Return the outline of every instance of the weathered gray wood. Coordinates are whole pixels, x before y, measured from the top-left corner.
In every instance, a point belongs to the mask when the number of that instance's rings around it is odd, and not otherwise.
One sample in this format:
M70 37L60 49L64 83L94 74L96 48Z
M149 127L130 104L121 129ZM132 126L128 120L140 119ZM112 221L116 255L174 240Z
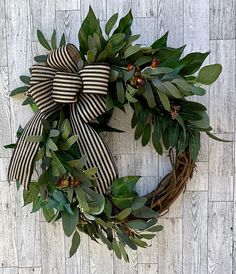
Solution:
M233 194L234 176L233 147L233 143L217 142L211 139L209 142L209 160L210 158L209 165L209 201L233 201ZM231 134L218 134L217 136L224 139L229 140L233 140Z
M233 0L226 0L222 1L218 0L210 0L210 38L213 39L231 39L236 38L236 22L235 18L236 12L236 2Z
M11 155L11 151L4 148L3 146L12 142L11 137L11 133L10 108L10 104L8 94L9 94L8 77L8 69L7 67L4 67L0 68L0 107L1 111L0 120L1 127L0 128L0 137L1 135L0 144L0 157L7 157Z
M105 273L110 274L114 273L113 262L113 253L107 249L107 247L100 245L93 241L89 241L90 257L89 255L90 263L90 269L86 272L92 274L96 274Z
M120 18L121 17L124 16L128 12L131 7L131 0L119 0L119 2L116 1L118 0L109 0L109 2L107 2L107 19L111 17L114 13L118 13Z
M183 46L184 41L183 30L183 22L184 10L183 5L184 1L182 0L173 0L169 1L161 0L157 0L157 27L158 25L157 31L158 37L159 37L168 31L169 31L168 40L168 45L171 46L176 47Z
M0 4L0 51L1 55L0 62L0 66L7 66L7 62L6 45L7 47L6 38L6 27L5 22L6 24L5 11L5 5L4 1L1 1Z
M10 158L0 158L0 166L1 170L0 175L0 182L6 182L7 180L7 175L8 167L10 162Z
M86 234L80 233L81 241L79 248L76 254L71 258L69 258L69 252L71 245L71 237L69 238L66 237L65 241L66 269L66 274L80 274L89 273L89 238Z
M54 224L49 224L45 222L41 222L40 229L41 227L41 235L42 257L42 273L59 274L57 273L63 274L67 273L66 272L65 265L65 251L64 238L64 234L61 223L59 222L58 222Z
M81 16L83 20L85 18L87 14L89 9L89 6L90 4L94 11L94 12L99 19L102 20L106 20L106 0L102 0L98 1L94 0L83 0L85 1L81 1Z
M129 263L127 263L116 258L114 254L114 257L113 262L114 268L113 273L116 274L137 274L138 272L138 264L137 266L138 260L138 254L137 252L132 250L128 248L126 248L129 258Z
M132 12L135 18L136 17L156 17L157 15L157 7L159 3L157 2L159 1L153 0L145 1L141 0L137 0L132 2Z
M0 224L1 222L0 231L0 267L18 267L17 244L17 235L16 214L16 188L14 184L10 185L6 182L1 182L0 201ZM3 273L11 273L4 270Z
M192 191L207 191L208 189L208 162L198 162L197 161L195 170L193 174L193 178L188 182L187 186L187 190Z
M223 133L228 132L234 132L235 129L234 126L235 109L236 97L235 90L236 86L236 82L232 79L235 79L236 69L236 59L235 54L236 44L235 40L216 40L210 42L210 48L211 52L210 59L210 63L221 63L223 67L222 73L217 81L210 88L210 113L211 124L215 132Z
M80 8L80 0L56 0L56 10L79 10Z
M17 195L17 209L16 213L17 231L17 245L19 265L21 267L41 267L41 252L40 233L39 213L33 214L30 213L32 209L32 204L24 207L22 206L24 205L23 201L22 186L20 190L14 194Z
M164 227L164 229L160 234L158 238L158 248L160 249L159 254L159 273L176 273L181 274L182 272L182 219L161 219L160 222Z
M161 234L158 234L157 236L150 241L147 243L149 243L149 247L145 248L139 248L138 251L138 265L141 264L153 264L158 265L159 261L159 253L161 250L159 246L159 238L162 237Z
M42 272L41 268L39 267L35 268L19 268L19 274L41 274Z
M232 251L233 246L232 237L232 230L233 222L232 224L233 212L233 202L210 202L208 208L209 208L208 219L208 273L220 274L225 273L232 273Z
M58 36L57 38L58 42L62 34L65 33L66 39L66 41L75 44L77 47L78 45L78 33L80 26L81 19L80 16L80 11L76 11L57 11L56 14L56 28Z
M184 194L183 207L183 274L208 274L207 261L207 203L208 199L207 192L187 192Z
M0 274L18 274L18 268L0 268Z
M55 26L55 11L56 3L55 5L56 0L43 0L39 2L39 1L35 0L31 0L29 1L30 5L30 12L32 20L31 35L31 40L33 41L37 41L37 29L40 29L44 34L48 40L50 40L53 30Z
M155 274L162 273L158 271L158 264L138 264L138 273L141 274Z

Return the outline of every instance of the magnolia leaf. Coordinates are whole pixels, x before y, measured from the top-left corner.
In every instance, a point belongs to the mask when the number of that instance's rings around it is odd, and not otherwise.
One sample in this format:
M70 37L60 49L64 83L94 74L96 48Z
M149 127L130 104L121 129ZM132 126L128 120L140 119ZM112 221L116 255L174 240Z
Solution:
M146 227L146 222L142 220L136 219L138 220L133 220L128 222L127 225L130 227L128 228L135 229L139 229L137 230L141 229L145 229Z
M42 142L43 140L43 136L41 135L30 135L32 136L27 136L26 141L31 142Z
M138 68L139 67L143 65L151 62L153 58L152 56L143 56L139 57L135 62L135 64Z
M183 96L180 92L176 87L175 85L170 82L166 81L164 82L162 82L162 83L170 93L173 97L178 98L183 98Z
M208 131L206 131L206 134L211 138L217 141L224 142L232 142L232 140L225 140L218 137Z
M47 222L51 222L55 214L54 213L54 209L52 208L43 208L43 213L44 217Z
M54 141L50 138L47 143L48 148L52 150L53 151L57 151L58 149L57 145L54 143Z
M222 71L222 66L219 64L215 64L211 65L208 65L200 69L198 76L196 80L197 81L201 83L206 85L210 85L214 83L217 79L221 73Z
M151 125L149 124L147 124L144 129L143 135L142 138L142 146L146 146L148 143L150 139L151 135Z
M80 235L76 230L75 232L72 239L72 243L69 254L71 258L74 254L75 254L80 244Z
M151 46L153 49L162 48L162 47L166 47L167 43L168 33L167 31L163 36L156 40Z
M136 53L140 50L140 45L136 45L129 47L125 50L124 54L125 58L127 58L132 55Z
M199 154L200 148L200 132L198 131L192 131L190 135L189 146L190 154L193 161L196 161Z
M172 83L176 84L176 85L185 91L191 91L191 87L186 80L182 79L176 79L172 80Z
M66 45L66 43L65 34L63 33L60 40L59 47L62 47Z
M24 190L23 193L24 202L24 206L34 201L35 200L39 193L39 184L36 182L31 182L29 186L29 190Z
M133 21L133 17L131 11L129 11L125 16L120 19L118 27L117 27L113 33L113 34L120 33L125 33L127 37L131 35L131 26Z
M89 208L86 198L85 194L82 188L81 187L77 187L75 191L76 191L76 196L78 201L80 205L80 206L84 212L89 212Z
M145 197L135 197L132 204L131 209L134 210L139 209L143 207L147 201L147 198Z
M29 85L30 83L30 77L28 76L23 75L19 77L21 81L25 84Z
M157 93L164 108L168 111L170 111L170 102L168 96L162 92L157 89Z
M161 225L156 225L158 226L154 226L148 229L147 231L150 232L159 232L163 230L163 226Z
M61 129L62 137L63 139L67 140L72 131L70 123L68 119L66 119L63 121L60 131Z
M158 214L157 212L148 207L145 206L141 208L136 210L132 210L132 214L136 217L141 218L157 218Z
M149 82L146 82L144 87L144 91L143 95L147 101L148 105L150 108L154 108L156 105L156 104L153 92L152 87Z
M96 62L97 61L98 62L105 61L107 57L107 55L108 55L106 50L105 50L101 52L97 58Z
M119 74L118 71L117 71L113 69L111 69L110 73L109 82L115 82L116 81Z
M37 55L39 56L35 56L34 59L36 62L41 63L46 63L47 61L47 55Z
M119 246L115 238L113 238L112 243L112 248L115 252L115 254L117 257L117 258L121 259L122 257L121 251Z
M116 88L117 94L117 98L120 103L124 103L125 99L125 92L124 88L123 83L121 80L117 80L119 81L116 81Z
M86 155L82 155L80 159L73 160L66 162L72 167L74 167L78 169L82 169L84 167L87 160L87 156Z
M152 75L167 74L173 72L174 70L173 68L165 67L159 67L155 68L147 68L142 72L148 74L148 75Z
M116 23L118 18L118 13L116 13L110 17L105 26L105 32L108 36Z
M114 48L116 46L118 45L122 42L123 42L125 38L125 34L123 33L118 33L113 35L109 38L108 42L109 40L109 44L110 42Z
M41 45L46 49L50 51L51 51L51 47L47 41L43 33L39 30L37 30L37 37Z
M192 91L194 95L202 96L206 94L206 90L200 87L192 86Z
M119 243L120 250L123 258L124 258L125 262L129 262L129 258L124 246L123 242L121 240Z
M129 238L125 233L119 232L117 234L120 240L124 242L123 243L127 244L131 249L136 250L137 250L137 246L136 245L132 240L132 239Z

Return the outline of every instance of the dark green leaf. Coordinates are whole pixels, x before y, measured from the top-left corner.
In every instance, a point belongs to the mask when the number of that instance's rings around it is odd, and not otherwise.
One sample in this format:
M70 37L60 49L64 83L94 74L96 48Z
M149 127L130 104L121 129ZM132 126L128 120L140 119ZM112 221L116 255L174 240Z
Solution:
M54 216L54 209L52 208L43 208L43 213L44 217L47 222L51 222Z
M47 55L37 55L39 56L35 56L34 59L36 62L41 63L46 63L47 61Z
M9 149L14 149L16 147L16 143L12 144L4 145L4 148Z
M123 242L121 241L120 240L119 245L121 252L123 259L124 257L125 262L129 262L129 258L124 246Z
M76 195L79 203L83 210L83 211L88 212L89 212L89 206L87 202L85 194L81 187L77 187L75 191L76 191Z
M162 92L158 90L157 89L157 93L164 108L168 111L170 111L170 102L168 96Z
M151 62L153 58L152 56L143 56L139 57L135 62L135 64L138 68L139 67L143 65Z
M133 21L133 17L131 11L129 11L125 16L120 19L118 27L117 27L113 33L113 34L120 33L124 33L128 36L132 35L131 34L131 26Z
M71 258L74 254L75 254L80 244L80 235L76 230L75 232L72 239L72 243L69 254Z
M69 237L70 236L71 236L74 231L75 230L79 220L79 211L77 207L73 209L73 215L71 214L69 214L63 211L61 212L63 228L65 235Z
M20 80L25 84L29 85L30 81L30 77L28 76L22 75L21 77L20 75Z
M119 246L115 238L113 238L112 243L112 248L115 252L115 254L117 257L117 258L121 259L122 257L121 251Z
M232 142L232 140L225 140L218 137L208 131L206 131L206 134L211 138L217 141L224 142Z
M31 182L29 186L29 190L24 190L23 194L24 202L24 206L34 201L38 195L39 193L39 185L36 181L35 183Z
M109 38L108 42L109 40L109 43L111 43L113 47L117 46L122 42L123 42L125 38L125 34L123 33L118 33L113 35Z
M116 81L116 88L118 101L121 103L124 103L125 99L125 92L124 88L123 83L121 80L117 80L119 81Z
M143 207L147 201L147 198L143 197L135 197L132 204L131 209L134 210L139 209Z
M199 154L200 148L200 132L198 131L192 131L190 135L189 146L190 153L192 160L196 161Z
M117 233L118 236L121 241L122 241L130 247L131 249L136 250L137 250L137 246L136 245L132 240L133 239L131 239L124 233L118 232L120 233Z
M146 227L146 222L142 220L133 220L131 221L130 221L126 224L130 227L128 228L135 229L139 229L137 230L141 229L145 229Z
M156 105L156 104L153 92L152 87L149 82L146 82L144 88L144 93L143 95L147 101L148 105L150 108L154 108Z
M50 51L51 49L51 48L45 37L41 31L39 30L37 30L37 36L40 43L44 48Z
M192 91L194 95L202 96L206 94L206 90L200 87L192 86Z
M56 39L56 31L54 28L51 38L51 45L52 49L56 49L57 48Z
M59 47L65 46L66 44L65 34L63 33L60 40Z
M38 196L34 199L33 203L33 207L31 213L37 212L41 207L42 200L40 196Z
M142 218L156 218L158 215L158 213L150 208L145 206L144 207L136 210L133 210L132 213L135 217Z
M28 87L26 86L21 86L23 87L19 87L11 91L10 96L16 96L14 95L25 93L27 90L28 92Z
M33 98L28 96L29 97L25 97L27 98L23 101L22 105L34 104Z
M134 191L135 186L138 181L140 177L141 176L124 176L126 177L121 177L115 180L112 184L111 190L113 196L129 197L135 194L135 189Z
M161 225L156 225L158 226L154 226L148 229L147 231L150 232L158 232L163 230L163 226Z
M116 22L118 18L118 13L116 13L112 15L107 22L105 26L105 32L108 36L109 35Z
M166 47L167 43L168 36L168 32L166 32L163 36L155 41L151 46L153 49L162 48L162 47Z
M147 124L144 129L143 135L142 138L142 146L146 146L148 143L150 139L151 135L151 125L149 124Z
M140 45L136 45L129 47L125 50L124 54L125 58L127 58L132 55L136 53L140 50Z
M65 174L66 172L66 170L61 162L53 151L51 151L52 156L52 160L51 164L52 168L52 174L55 176L61 176Z

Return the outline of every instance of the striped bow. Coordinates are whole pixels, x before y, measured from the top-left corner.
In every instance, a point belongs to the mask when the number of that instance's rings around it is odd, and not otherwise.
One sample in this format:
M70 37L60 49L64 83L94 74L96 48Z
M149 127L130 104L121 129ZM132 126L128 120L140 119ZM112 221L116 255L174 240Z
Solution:
M96 166L98 170L97 173L97 189L99 193L105 193L108 188L117 176L117 169L110 151L96 131L88 124L106 111L106 97L110 72L110 67L105 64L96 64L86 65L83 69L79 70L80 55L76 47L72 44L68 44L51 52L47 58L47 62L48 66L36 65L33 66L29 89L27 95L32 97L39 109L29 121L26 125L22 134L18 141L11 160L8 172L8 178L10 182L15 179L23 184L25 189L27 189L31 180L35 157L39 147L39 143L26 141L27 137L33 135L41 135L43 130L42 119L46 119L59 110L65 104L69 104L70 108L70 120L72 127L73 133L79 136L77 143L81 154L87 156L86 168L90 168Z

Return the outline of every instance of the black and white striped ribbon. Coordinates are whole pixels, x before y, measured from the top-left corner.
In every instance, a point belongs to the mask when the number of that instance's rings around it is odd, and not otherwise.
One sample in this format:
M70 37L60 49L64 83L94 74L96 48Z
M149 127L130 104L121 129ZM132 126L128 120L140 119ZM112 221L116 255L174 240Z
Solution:
M65 104L70 104L70 120L72 125L73 133L79 135L78 144L81 154L86 155L87 159L86 168L98 167L97 178L97 192L104 193L118 175L115 163L109 149L95 130L87 124L94 120L100 115L106 111L105 95L107 94L110 67L105 64L94 64L88 65L78 72L78 64L80 57L78 50L74 45L70 44L53 51L48 55L47 62L48 66L37 65L33 65L29 91L26 94L32 97L40 110L27 123L14 151L11 160L8 172L9 181L16 179L27 189L31 180L35 157L39 148L39 143L29 142L26 140L28 136L41 134L43 129L42 124L42 119L46 119L56 112Z

